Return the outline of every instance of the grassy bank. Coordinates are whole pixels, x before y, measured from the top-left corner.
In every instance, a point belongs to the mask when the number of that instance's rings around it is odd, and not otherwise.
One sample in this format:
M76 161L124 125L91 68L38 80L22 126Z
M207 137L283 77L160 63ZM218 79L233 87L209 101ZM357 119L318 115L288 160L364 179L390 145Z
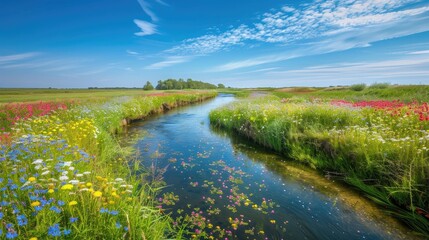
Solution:
M121 130L124 120L138 119L179 106L201 101L215 96L215 92L194 91L127 98L115 98L103 103L78 105L67 108L61 108L50 111L45 114L28 117L22 117L11 125L7 132L8 138L2 140L0 152L0 191L2 195L0 206L0 238L39 239L59 238L64 239L164 239L177 236L177 232L172 226L172 220L155 207L154 198L157 191L147 184L146 180L133 174L135 169L131 169L129 156L119 145L113 133Z
M293 98L298 96L303 98L343 99L344 100L356 101L385 99L386 100L395 100L399 99L406 102L418 101L423 102L429 102L429 86L425 85L420 86L418 85L409 85L401 86L391 85L375 84L366 87L360 91L353 90L353 87L341 87L319 88L312 88L306 87L277 89L273 91L273 94L282 98Z
M272 96L262 99L242 101L210 112L210 119L213 124L246 136L258 143L321 171L326 171L335 177L338 177L357 187L389 212L400 218L419 233L429 236L429 216L426 211L429 207L429 128L428 105L419 103L407 104L399 102L378 101L372 102L323 101L305 98L282 99Z

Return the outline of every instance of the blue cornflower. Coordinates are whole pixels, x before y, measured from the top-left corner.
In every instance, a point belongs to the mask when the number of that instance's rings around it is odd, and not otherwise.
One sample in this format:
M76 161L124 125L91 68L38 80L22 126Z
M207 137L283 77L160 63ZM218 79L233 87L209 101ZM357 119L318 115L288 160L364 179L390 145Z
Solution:
M28 224L28 221L25 215L18 215L17 217L17 221L19 226L24 226Z
M0 236L2 236L3 232L1 228L0 231Z
M74 223L79 220L78 219L77 217L76 217L72 217L69 219L70 223Z
M3 212L0 212L0 219L1 221L4 216Z
M13 210L13 214L19 214L20 212L20 210L14 205L12 206Z
M10 229L6 234L6 239L13 239L19 236L18 235L13 229Z
M61 211L61 209L57 208L59 207L53 206L49 209L57 213L60 213Z
M128 227L124 227L124 231L128 231L130 229Z
M32 195L30 197L31 202L32 201L38 200L38 196Z
M22 177L19 179L21 183L25 183L27 180L24 178Z
M59 224L54 224L54 225L49 227L48 231L48 235L53 236L51 237L56 237L61 236L61 232L60 229Z
M35 209L36 212L38 212L44 209L43 208L42 206L36 206Z
M65 204L65 202L60 200L57 202L58 206L64 206Z
M101 208L100 211L100 213L109 213L109 210L104 208Z
M8 229L13 227L13 224L9 223L7 223L6 226L7 230Z
M117 227L118 229L122 227L122 225L118 222L116 222L115 227L116 225L116 229Z
M118 215L118 211L114 210L113 210L109 212L111 213L110 214L115 216Z
M69 229L64 229L63 232L64 235L66 236L71 234L71 230Z

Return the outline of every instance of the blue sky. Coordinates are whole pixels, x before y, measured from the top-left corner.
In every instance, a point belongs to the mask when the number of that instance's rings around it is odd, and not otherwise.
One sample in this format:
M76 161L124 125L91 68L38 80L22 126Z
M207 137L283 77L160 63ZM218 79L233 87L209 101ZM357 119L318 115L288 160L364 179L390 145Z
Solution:
M360 83L388 82L402 84L429 84L429 0L334 0L328 1L230 0L132 0L110 1L80 0L5 0L0 3L0 87L113 87L117 86L140 87L147 81L155 82L168 78L189 78L236 87L272 87L345 85Z

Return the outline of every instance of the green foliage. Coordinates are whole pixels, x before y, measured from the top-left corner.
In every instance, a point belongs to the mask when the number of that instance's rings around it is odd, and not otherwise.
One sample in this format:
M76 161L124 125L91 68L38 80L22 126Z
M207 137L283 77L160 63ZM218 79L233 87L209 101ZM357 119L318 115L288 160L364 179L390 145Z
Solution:
M385 89L389 87L390 85L390 83L374 83L370 85L369 88L376 89Z
M150 83L152 82L146 81L148 82L144 85L143 90L149 91L147 90L153 90L154 88L152 84Z
M362 83L360 84L355 84L350 86L350 89L354 91L361 91L365 89L366 88L366 84Z
M429 204L429 188L428 184L429 172L429 121L420 121L418 114L406 114L409 108L398 109L396 115L383 111L370 108L355 108L334 106L322 100L284 100L268 99L241 101L215 110L210 113L210 119L213 125L237 132L249 138L260 144L317 169L338 172L348 177L358 178L363 184L353 184L365 191L371 190L372 196L377 199L382 196L388 199L379 199L393 208L402 209L405 217L401 219L418 230L425 229L423 233L429 235L428 224L420 224L428 221L421 217L411 218L417 208L425 209Z
M340 99L352 101L373 100L381 99L392 100L400 99L405 102L411 102L415 101L424 102L429 102L429 85L392 85L387 88L374 88L368 87L361 91L354 91L349 88L341 87L333 87L320 89L309 92L297 92L293 90L287 91L279 90L272 92L272 94L281 98L289 98L294 96L298 96L302 98L306 98L308 100L314 98L320 98L325 100L336 99Z
M197 91L149 97L122 98L114 99L106 103L89 103L50 115L20 121L15 124L12 133L11 143L0 143L0 188L4 190L2 197L0 239L7 232L19 233L19 239L28 239L32 238L45 239L57 236L62 239L158 239L181 238L180 233L173 229L172 219L156 208L157 201L155 199L158 189L154 188L142 177L136 177L135 171L140 171L139 166L132 170L133 160L127 151L121 148L114 133L122 129L121 120L139 118L174 107L204 100L217 94L213 91L198 92ZM11 223L12 227L5 228L6 223Z
M196 81L191 79L187 79L187 82L182 79L177 80L175 79L168 79L163 81L162 80L158 81L158 83L156 87L157 90L169 90L173 89L177 90L188 89L216 89L217 87L218 86L208 83L207 83L200 81Z

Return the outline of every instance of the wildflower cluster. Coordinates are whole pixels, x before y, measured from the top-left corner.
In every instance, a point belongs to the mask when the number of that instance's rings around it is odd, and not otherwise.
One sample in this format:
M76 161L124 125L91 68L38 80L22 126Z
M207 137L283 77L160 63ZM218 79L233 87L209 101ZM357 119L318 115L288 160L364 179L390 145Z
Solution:
M76 147L71 147L63 140L51 141L48 136L38 135L26 135L14 142L10 147L2 146L0 154L0 163L2 167L2 173L0 177L0 189L2 196L0 211L1 220L3 227L2 232L6 233L8 238L18 237L18 232L24 237L39 237L48 236L57 237L72 234L72 229L77 228L92 218L100 218L107 219L101 214L104 206L110 206L109 214L116 218L111 220L112 224L119 221L118 216L122 205L129 201L134 186L128 184L122 179L116 179L112 181L105 177L95 176L90 170L91 157Z
M20 120L24 120L35 117L44 116L56 111L68 109L74 102L63 103L51 102L39 102L37 103L11 103L0 106L0 115L2 120L0 122L0 130L5 131L10 131L10 127Z
M400 101L364 101L355 103L339 100L329 102L317 101L283 101L273 99L269 100L256 100L244 102L238 102L211 112L210 117L212 123L238 132L249 137L257 142L305 163L315 168L334 170L359 179L371 179L377 185L378 196L383 196L405 209L410 209L414 211L416 207L423 208L429 204L428 176L429 161L429 108L427 103L404 103Z

